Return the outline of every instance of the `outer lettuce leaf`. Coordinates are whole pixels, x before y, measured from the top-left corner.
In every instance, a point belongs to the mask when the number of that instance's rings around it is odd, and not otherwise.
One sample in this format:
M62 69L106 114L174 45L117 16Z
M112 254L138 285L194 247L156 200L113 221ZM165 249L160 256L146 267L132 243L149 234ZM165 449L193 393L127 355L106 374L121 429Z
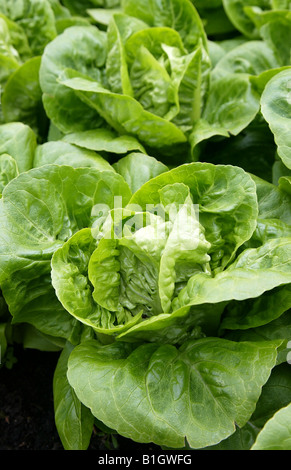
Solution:
M132 136L126 135L118 136L118 134L112 130L105 128L101 128L92 130L74 133L65 135L62 140L69 143L89 150L93 150L97 152L105 152L119 155L120 154L126 154L132 151L137 151L145 153L144 147Z
M273 184L278 185L281 178L283 178L291 176L291 170L286 167L283 163L281 159L277 159L279 160L276 160L273 166Z
M274 368L268 381L263 387L261 396L257 404L256 409L251 419L252 423L259 428L263 428L267 421L278 411L289 404L290 402L291 380L288 368L289 368L289 364L286 362Z
M127 156L120 159L112 166L118 173L122 175L125 180L128 184L133 194L148 181L153 178L169 170L163 163L158 161L154 158L144 154L140 153L132 153Z
M157 2L153 0L149 1L141 0L123 0L122 3L123 11L127 14L139 18L151 26L166 26L175 29L180 35L186 48L190 52L195 48L201 38L205 47L207 48L207 42L203 24L194 6L187 0L174 0Z
M189 138L190 143L192 148L193 158L195 158L196 147L203 141L214 136L220 136L227 137L231 134L236 136L244 130L256 117L260 109L260 96L253 88L248 75L241 73L226 73L220 76L219 72L216 77L215 69L212 74L212 79L207 100L202 112L201 119L197 121Z
M102 72L105 66L107 42L106 34L100 31L95 27L80 27L76 26L67 29L47 46L42 57L42 61L40 71L40 83L43 93L43 101L46 114L63 133L68 133L82 131L100 127L103 122L98 113L86 105L78 98L74 92L60 84L57 80L62 71L68 67L81 71L97 80L102 82Z
M257 435L259 431L252 423L248 422L243 428L237 428L234 434L233 434L228 438L223 440L218 444L214 446L207 446L204 450L210 451L212 450L216 451L220 450L227 451L225 450L236 451L244 451L249 450L255 441Z
M108 9L102 8L91 8L87 10L88 15L90 16L91 20L93 19L97 24L106 26L107 27L112 19L113 14L114 15L122 12L121 8L112 8Z
M1 263L0 284L14 321L31 323L45 333L58 336L64 337L68 329L67 322L75 324L74 319L66 313L56 297L51 282L51 258L55 250L77 231L94 223L98 217L93 208L100 203L105 204L109 207L114 205L114 196L122 196L125 204L131 193L128 186L120 175L112 171L98 171L92 168L75 168L64 166L47 165L22 174L10 182L4 189L1 204L1 223L3 228L0 241ZM64 322L59 320L60 316L64 316Z
M254 249L245 250L229 268L213 277L205 274L198 274L189 280L187 287L178 295L178 300L174 301L173 311L183 306L192 305L209 302L213 303L231 300L243 300L260 296L265 292L281 285L287 284L291 282L290 266L290 251L291 249L290 238L285 239L283 238L269 241L261 247Z
M16 161L14 158L9 155L4 153L0 157L0 188L1 196L5 186L13 179L18 176L19 173Z
M290 9L290 5L289 0L271 0L271 4L274 9Z
M7 82L7 81L13 72L14 72L18 69L19 65L18 61L15 59L7 56L3 54L0 54L0 66L1 64L0 81L1 87L4 87ZM0 122L4 122L4 119L2 115L2 111L1 109Z
M244 73L252 75L258 75L264 72L277 67L281 65L276 58L271 48L263 41L248 41L231 50L220 59L213 72L216 75L224 75L228 73Z
M0 18L5 22L8 29L10 38L9 42L17 52L20 59L20 61L24 62L33 56L33 54L30 48L27 37L23 28L17 23L13 21L2 13L0 13Z
M291 410L291 404L288 405L280 410L268 421L263 429L259 434L254 445L253 444L252 450L291 450L290 438L291 434L290 422Z
M269 81L262 95L261 102L261 106L262 112L274 135L275 141L278 147L278 154L287 168L291 169L291 139L289 129L290 131L291 109L291 68L278 74Z
M174 448L184 447L186 438L191 448L202 448L208 445L215 444L235 432L235 422L240 427L244 426L253 412L262 387L267 380L276 360L276 352L279 342L237 343L217 338L206 338L186 343L179 349L169 345L145 344L138 347L124 343L115 343L109 346L101 346L95 341L84 343L74 349L69 359L68 372L68 379L82 403L91 409L94 416L119 433L138 442L152 442Z
M92 167L101 170L114 171L111 165L102 157L95 152L75 146L63 141L51 141L38 146L35 153L34 162L34 168L49 164L66 165L74 167Z
M223 164L239 166L247 172L257 176L269 182L273 182L273 173L274 157L277 147L274 141L274 137L265 120L258 114L251 124L249 125L237 135L226 138L215 137L207 140L202 135L201 138L204 142L194 148L194 158L198 158L202 161L217 164ZM210 136L215 134L215 129L205 125L205 131L210 131ZM200 132L202 132L202 126L200 126Z
M27 61L11 75L5 87L2 99L2 109L5 122L21 122L30 126L39 138L40 141L44 140L47 135L49 122L44 110L42 102L42 92L39 83L39 72L41 60L40 55Z
M2 0L0 8L0 12L2 13L22 27L26 34L29 42L29 45L34 55L41 55L46 45L56 37L55 18L54 14L49 1L45 0Z
M256 27L259 32L261 37L273 50L281 66L290 65L291 59L290 40L291 42L291 14L289 9L283 10L267 11L263 11L255 7L246 7L245 11Z
M259 38L259 33L255 26L245 11L246 6L253 6L260 7L264 9L269 8L270 4L269 0L223 0L223 5L227 15L230 20L239 31L246 36L250 38Z
M72 70L67 69L59 79L60 83L72 90L76 90L76 95L80 97L83 101L96 110L107 122L112 127L121 134L127 134L136 136L141 143L144 143L151 147L158 148L170 147L172 145L186 142L186 137L180 129L170 122L151 113L144 110L140 103L130 96L113 93L99 85L99 83ZM159 128L159 133L155 132L157 127Z
M213 81L211 85L209 96L202 114L202 118L212 125L219 123L221 127L225 129L232 134L236 135L251 123L259 111L259 96L253 91L248 77L242 74L230 74L221 78L216 79L213 71ZM217 114L217 109L220 112Z
M124 46L127 39L137 31L147 28L147 24L126 15L116 14L112 18L108 26L107 32L108 44L108 52L106 64L106 72L109 88L114 92L128 94L129 96L133 96L133 92L129 76L126 53Z
M220 328L232 330L254 328L267 324L279 317L285 312L291 308L291 287L288 283L286 286L276 288L267 292L253 300L248 300L241 302L234 302L229 305L224 313L223 319Z
M76 16L78 17L71 17L61 18L57 20L56 21L56 27L58 35L61 34L67 29L74 26L83 26L87 27L92 25L89 19L82 17Z
M263 386L262 393L257 403L255 411L247 424L242 429L238 428L234 434L225 440L221 441L218 445L206 448L206 450L250 450L254 443L258 434L264 426L267 421L279 410L289 404L290 398L290 389L291 385L290 376L288 369L288 364L282 364L282 365L273 369L270 377L265 385Z
M228 18L225 12L222 4L222 0L211 0L206 2L202 0L191 0L197 9L200 16L204 24L205 31L208 36L216 38L226 35L235 31L235 28Z
M258 198L259 214L258 218L262 221L262 220L269 221L273 219L274 223L278 223L282 222L290 226L291 224L291 196L290 192L286 192L284 188L280 186L276 186L257 177L252 174L252 178L256 185L257 196ZM282 178L281 181L284 179L287 183L289 179L288 177L286 178Z
M207 3L206 7L209 9L214 9L222 5L222 0L208 0ZM192 0L192 2L197 8L201 8L205 7L205 1L203 0Z
M291 317L291 311L290 309L274 320L260 326L252 328L237 330L226 330L223 334L225 338L235 341L257 341L282 340L282 343L278 350L277 365L283 364L288 366L285 359L288 358L291 334L291 325L290 321ZM288 398L285 399L288 403ZM286 404L286 401L282 405Z
M0 128L0 155L6 153L15 159L19 173L21 173L30 170L33 166L34 155L37 145L36 135L30 127L20 122L14 122L1 125Z
M279 73L289 68L288 66L283 66L281 67L274 68L272 69L266 70L257 76L251 76L250 79L251 82L254 87L261 96L268 82L275 76Z
M69 357L73 347L68 342L61 354L54 374L53 385L54 399L55 419L58 432L65 450L86 450L90 442L93 430L94 418L90 411L78 400L74 391L68 382L67 377L67 366Z

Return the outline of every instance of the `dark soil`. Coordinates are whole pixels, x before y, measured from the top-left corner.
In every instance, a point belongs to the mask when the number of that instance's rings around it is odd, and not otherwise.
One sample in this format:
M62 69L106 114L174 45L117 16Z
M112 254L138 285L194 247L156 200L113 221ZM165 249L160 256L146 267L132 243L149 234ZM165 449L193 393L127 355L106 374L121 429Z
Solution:
M18 348L14 351L17 361L10 370L5 367L0 368L0 450L64 450L55 426L52 385L54 370L60 353L43 352ZM108 435L95 428L92 437L88 450L96 450L105 451L112 450L140 452L160 449L152 445L141 445L117 435Z

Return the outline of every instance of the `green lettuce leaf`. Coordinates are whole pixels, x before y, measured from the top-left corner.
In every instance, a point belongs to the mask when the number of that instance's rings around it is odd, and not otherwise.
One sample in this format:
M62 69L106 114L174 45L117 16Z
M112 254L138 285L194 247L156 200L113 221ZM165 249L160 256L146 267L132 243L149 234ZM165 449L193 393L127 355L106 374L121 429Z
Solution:
M99 128L101 129L88 130L90 131L77 132L65 135L62 140L65 142L90 150L98 152L106 152L110 154L127 154L128 152L137 151L145 153L145 149L133 136L125 135L118 136L118 134L112 130L105 128Z
M113 166L113 167L118 173L122 175L125 180L128 184L133 194L148 181L153 178L169 170L165 165L154 158L149 156L142 153L132 153L118 160Z
M278 350L277 365L283 364L289 366L286 362L286 358L288 361L288 356L290 348L291 332L290 320L291 316L291 310L289 309L279 317L265 324L252 328L237 330L226 330L223 334L225 338L235 341L267 341L281 339L282 343ZM266 320L270 321L270 317Z
M283 66L290 65L291 57L290 43L291 37L291 15L289 9L284 10L264 11L255 7L246 7L244 10L255 26L261 37L272 49L280 65Z
M92 226L98 219L99 210L98 205L102 203L108 209L114 206L114 196L123 197L125 205L131 194L130 189L121 176L113 171L99 171L94 168L75 168L67 166L47 165L22 174L10 182L4 189L1 204L1 224L3 228L0 241L1 261L0 284L14 322L28 322L48 334L68 338L67 333L76 322L63 308L56 297L51 281L51 256L72 235L84 227ZM71 328L65 325L69 321ZM63 316L64 320L58 320Z
M279 342L237 343L218 338L206 338L186 343L179 349L169 345L145 344L138 346L120 342L107 346L100 346L97 341L86 342L75 348L69 357L68 372L68 379L82 403L91 409L94 416L119 433L138 442L152 442L174 448L184 447L186 438L191 448L202 448L208 445L215 444L235 432L235 422L240 427L244 426L252 414L261 392L261 388L268 379L276 360L276 352Z
M259 7L263 9L268 9L270 5L269 0L223 0L223 5L227 15L236 28L243 34L249 38L259 38L259 33L254 24L247 14L245 10L247 6L253 6Z
M54 14L49 1L45 0L21 0L21 3L17 0L2 0L0 8L0 12L19 25L24 30L29 42L29 45L34 55L41 55L43 52L46 45L56 37L55 18Z
M189 0L174 0L157 2L153 0L149 2L144 0L123 0L122 5L123 11L128 15L139 18L152 27L166 26L175 29L181 37L186 48L190 52L196 47L201 39L207 49L207 43L202 21L193 5Z
M248 300L240 302L234 302L228 305L223 317L221 328L230 330L254 328L267 324L279 317L285 312L291 308L291 286L288 284L266 292L253 300Z
M174 300L173 311L183 306L194 305L206 302L211 302L215 303L230 300L243 300L260 296L265 292L278 286L290 283L290 264L289 266L291 244L290 243L290 238L283 238L269 241L262 246L256 249L249 249L244 251L229 268L213 277L206 274L198 274L192 277L189 281L186 288L179 293L178 300Z
M291 433L290 424L291 408L291 404L290 404L280 410L268 421L263 429L259 434L254 445L252 446L252 450L291 450L290 437Z
M49 121L44 111L42 100L42 92L39 83L39 72L41 60L40 55L27 61L14 72L10 77L5 87L2 97L2 109L5 122L20 122L29 125L42 142L47 136Z
M278 154L287 168L291 168L291 140L289 131L291 116L291 67L289 69L282 71L269 81L262 95L261 102L261 107L264 117L269 124L270 128L273 133L278 149Z
M94 418L90 411L78 399L74 391L68 382L67 375L68 360L73 347L68 342L60 355L54 374L53 385L55 419L57 430L65 450L86 450L90 442L93 430Z
M98 82L83 76L77 72L67 68L59 79L59 82L70 90L74 90L78 96L90 106L94 108L107 122L112 127L121 134L127 134L136 136L140 142L154 148L169 147L172 145L186 142L186 137L180 129L170 122L145 110L140 103L130 96L113 93L101 86ZM156 132L156 125L159 129L159 133Z
M81 148L63 141L51 141L38 146L35 153L33 165L35 168L49 164L64 165L75 167L92 167L101 170L114 171L112 166L102 157L100 155L93 151Z
M281 64L279 63L272 50L264 41L248 41L231 50L221 58L214 69L213 73L216 75L223 75L229 73L244 73L252 75L258 75L273 68L280 67Z
M95 27L85 27L75 26L67 29L47 46L42 56L40 71L40 84L43 94L43 103L47 115L58 128L64 133L78 132L100 127L103 122L98 113L83 103L72 90L64 86L57 80L60 74L68 67L72 69L79 70L93 78L101 82L106 59L107 41L106 33L100 31Z
M13 179L18 176L19 173L16 161L14 158L9 155L4 153L0 157L0 193L2 194L4 187Z
M30 170L33 166L34 155L37 145L37 141L36 136L32 129L27 125L21 122L14 122L1 125L0 128L0 155L5 153L8 154L15 159L19 173L21 173Z
M255 185L250 176L238 168L213 166L208 164L193 163L161 174L152 179L136 190L125 210L121 211L116 208L102 223L76 233L52 257L52 280L58 297L65 309L82 322L94 328L97 332L113 335L131 340L141 333L147 336L154 329L161 338L174 340L173 331L177 334L178 341L187 334L196 334L195 328L203 326L208 331L217 331L226 298L215 301L197 297L197 303L184 301L184 294L193 278L215 280L216 273L222 272L233 260L237 251L251 236L256 226L257 204ZM219 303L209 314L209 303ZM182 317L184 322L182 328L177 325ZM190 305L200 306L191 310ZM219 193L219 203L215 200ZM75 256L76 249L79 254Z
M244 130L256 117L260 109L260 96L252 87L249 75L242 73L232 73L216 74L214 69L207 99L201 115L201 119L196 122L189 138L193 154L195 159L196 146L204 140L214 136L220 136L227 137L231 134L236 136Z

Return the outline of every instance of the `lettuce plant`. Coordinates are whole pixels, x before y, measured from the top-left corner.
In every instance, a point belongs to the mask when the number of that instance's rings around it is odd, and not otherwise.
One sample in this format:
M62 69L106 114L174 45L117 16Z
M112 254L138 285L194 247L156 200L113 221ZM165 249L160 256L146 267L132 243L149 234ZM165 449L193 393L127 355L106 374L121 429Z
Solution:
M114 15L108 28L107 34L93 27L69 29L52 41L44 53L40 73L40 83L44 94L43 99L47 114L64 133L86 130L100 127L107 123L118 132L134 135L145 145L155 148L165 148L175 144L186 142L185 131L191 128L195 119L200 115L200 111L207 87L210 66L206 48L206 39L201 20L190 2L173 2L173 8L181 9L181 19L177 29L167 26L170 19L166 17L164 8L155 12L159 7L155 2L153 5L152 18L134 18L124 13ZM156 15L162 15L158 23L153 23ZM159 136L155 131L155 126L159 126ZM78 50L78 54L72 54L73 49ZM153 22L151 27L145 20ZM82 49L76 46L82 44ZM121 106L124 112L119 112Z
M224 338L224 328L235 329L236 308L242 303L254 308L258 298L262 299L271 292L283 292L290 280L289 254L290 244L288 239L255 232L260 213L260 224L271 227L276 221L265 219L265 209L259 206L257 197L259 185L243 170L229 166L194 163L164 173L152 179L135 192L125 209L115 208L101 224L99 219L93 228L79 231L54 253L52 260L52 282L59 300L68 312L95 332L96 338L77 346L70 355L68 363L68 379L80 400L106 425L135 440L177 447L185 446L185 437L191 447L198 448L216 444L234 432L236 423L242 428L254 412L254 401L274 364L275 352L283 342L279 340L244 342ZM260 311L262 304L256 307L252 326L263 325L271 320ZM228 383L227 374L232 377L230 389L221 389L221 383ZM255 366L245 374L244 360ZM248 373L254 374L256 380L250 384ZM272 311L272 320L279 315ZM109 404L100 408L100 402ZM284 200L286 194L277 195ZM137 405L133 411L132 400ZM291 297L287 302L289 309Z
M291 298L291 98L291 29L290 2L285 0L160 0L64 0L2 1L0 7L0 81L1 89L0 132L0 339L4 356L16 341L29 348L60 352L53 383L56 426L65 449L88 449L94 425L100 426L140 443L153 443L166 449L290 449L290 378Z

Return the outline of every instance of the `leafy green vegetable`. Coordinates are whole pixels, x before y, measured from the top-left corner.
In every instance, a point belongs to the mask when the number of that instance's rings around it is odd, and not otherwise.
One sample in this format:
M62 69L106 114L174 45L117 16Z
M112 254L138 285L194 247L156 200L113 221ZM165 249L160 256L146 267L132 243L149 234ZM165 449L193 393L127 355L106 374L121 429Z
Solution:
M276 343L233 343L224 339L207 338L184 344L180 349L168 345L146 344L138 347L124 343L116 343L110 346L100 346L96 341L84 343L74 350L69 358L68 378L83 403L92 408L93 413L100 419L127 436L138 442L154 442L171 447L181 447L185 445L185 436L192 448L201 448L208 444L215 444L235 431L234 421L241 426L246 423L253 410L260 393L260 388L268 378L270 365L274 365ZM257 378L256 382L248 380L253 373ZM136 408L132 407L132 402L136 403ZM99 403L105 404L100 408Z
M1 288L15 322L27 322L32 324L49 335L54 331L55 336L67 337L69 325L65 322L72 323L63 310L56 298L50 280L50 261L53 253L59 247L75 232L94 223L97 214L93 215L93 207L100 202L112 207L114 203L114 196L123 196L125 202L131 195L129 188L120 175L112 171L99 171L94 168L75 168L68 166L46 165L22 174L10 182L3 191L1 203L1 220L6 229L1 232ZM50 311L50 321L43 319L44 311ZM67 317L66 321L58 321L59 315Z
M2 13L22 27L26 34L29 42L29 45L34 55L38 55L43 53L44 48L49 42L55 38L56 34L54 13L48 0L23 0L20 2L17 0L2 0L0 8L0 12Z
M269 7L269 0L222 0L226 12L229 18L236 28L242 33L248 37L253 38L258 36L258 33L253 23L246 13L245 9L248 6L255 6L264 9Z
M24 172L32 168L35 150L37 146L37 142L35 134L31 128L25 124L20 122L16 122L14 123L8 123L0 126L0 154L9 154L16 161L17 167L19 172Z
M172 449L239 450L290 449L291 258L291 11L290 0L3 0L0 5L0 328L1 367L14 367L14 345L59 355L53 382L55 424L65 450L89 450L95 427L113 436L118 448L120 435L141 444L154 443L168 452Z
M125 135L121 136L106 128L73 133L65 135L62 140L71 144L74 144L80 147L98 152L106 152L116 154L125 154L131 151L138 151L145 152L143 147L134 137Z
M162 174L152 179L135 192L123 214L116 208L104 223L95 225L96 234L87 229L77 233L59 250L54 254L52 262L52 278L58 297L66 309L75 317L102 333L113 334L124 331L140 320L140 314L150 318L154 315L159 323L159 314L168 314L184 306L229 300L224 289L221 296L210 300L209 293L201 296L193 291L197 301L182 301L184 292L192 282L197 287L207 281L216 283L215 274L233 278L236 265L219 274L233 260L239 247L250 238L255 228L257 209L255 186L251 178L238 168L213 166L205 164L193 163ZM283 282L284 274L275 278L272 269L269 274L276 286ZM72 253L80 249L81 265ZM259 286L253 285L255 292L249 296L260 295ZM275 240L273 249L280 250L279 240ZM215 203L217 193L220 193L219 204ZM147 322L140 325L146 329ZM249 221L247 227L243 220ZM176 302L179 306L171 307ZM236 298L234 292L231 298ZM78 291L78 295L71 294Z
M144 110L140 104L133 98L129 96L110 92L100 86L97 82L83 78L74 71L66 70L60 82L70 90L76 90L78 96L89 104L120 134L128 134L132 135L134 132L142 143L146 143L150 146L155 148L186 142L186 138L182 131L175 127L172 123ZM159 134L154 132L155 126L159 127Z
M120 1L121 0L84 0L86 1L80 0L64 0L63 2L65 6L69 9L72 14L82 14L80 15L86 14L86 10L90 8L99 7L111 9L119 5Z
M66 379L67 365L68 359L73 348L68 343L63 350L57 365L54 376L54 393L55 415L56 423L58 431L65 449L74 450L86 450L90 441L94 422L94 418L90 411L77 399L74 391Z
M269 81L262 96L262 112L271 129L274 134L276 143L278 147L278 154L287 168L291 168L291 145L289 129L290 128L291 112L291 68L281 72Z
M122 175L125 180L128 184L133 194L148 181L153 178L167 171L168 169L165 165L153 158L141 153L132 153L127 156L122 158L116 163L113 166L118 173Z
M45 139L47 135L48 123L48 119L44 111L42 103L42 92L39 83L39 72L41 57L35 57L27 61L14 72L9 78L6 84L2 98L2 109L5 122L22 122L30 126L41 140Z
M110 164L102 157L93 151L78 147L63 141L51 141L38 146L35 152L33 167L38 167L49 164L66 165L74 167L92 167L102 171L103 170L113 170Z
M100 80L100 72L99 68L104 65L106 54L106 38L105 33L99 31L93 27L82 27L76 26L67 29L53 41L48 45L42 57L42 61L40 69L40 83L43 93L43 101L46 112L49 118L65 133L89 129L99 127L103 122L99 115L87 106L82 103L69 88L63 86L56 80L64 69L68 67L77 69L81 68L82 72L86 72L88 75ZM77 53L71 54L74 49Z
M290 404L284 408L283 408L276 413L273 418L268 421L263 429L259 434L255 443L252 448L252 450L290 450L290 412L291 408Z

